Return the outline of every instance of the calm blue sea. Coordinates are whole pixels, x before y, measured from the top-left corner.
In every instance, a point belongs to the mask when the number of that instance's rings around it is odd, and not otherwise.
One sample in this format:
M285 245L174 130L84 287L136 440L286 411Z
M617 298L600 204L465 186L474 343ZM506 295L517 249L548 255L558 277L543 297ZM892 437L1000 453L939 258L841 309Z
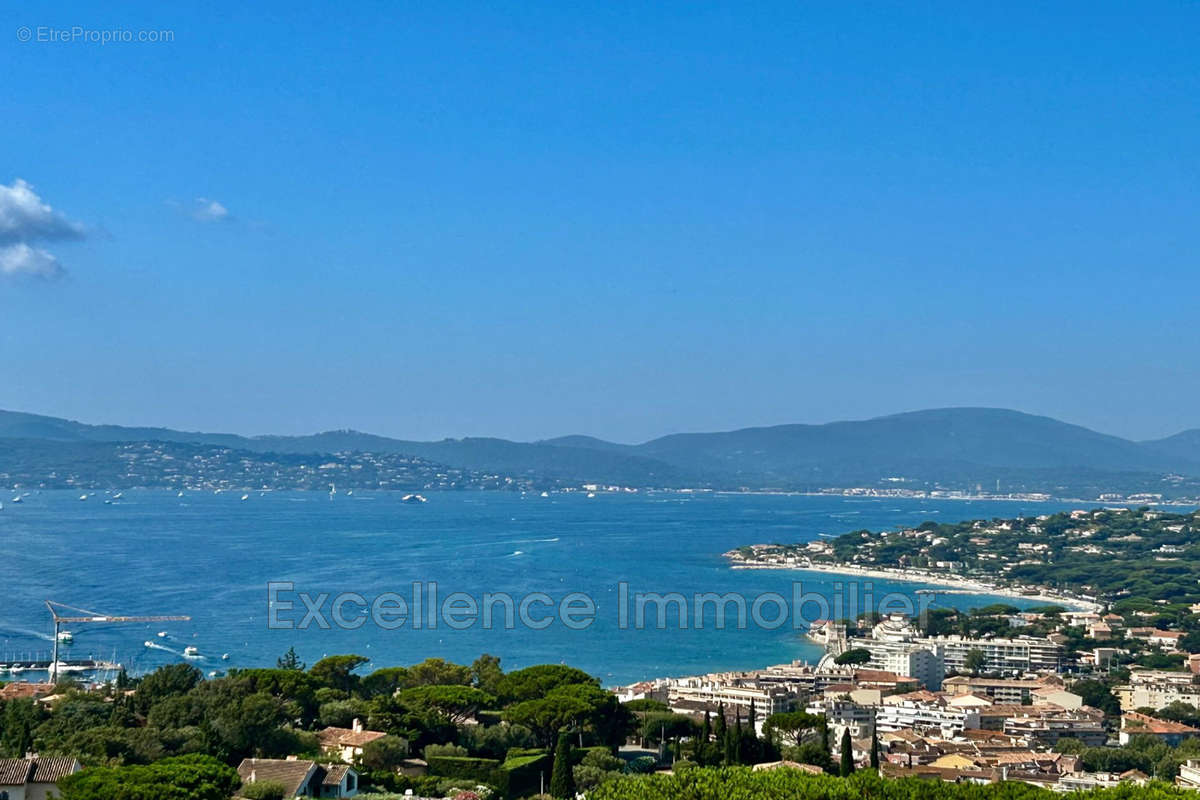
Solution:
M137 672L182 659L185 646L198 647L203 670L270 665L292 645L309 664L327 654L360 653L379 666L413 663L432 656L468 663L483 651L498 655L506 668L567 661L613 684L658 676L760 666L821 655L790 623L776 629L695 627L641 628L619 625L619 583L626 582L630 592L738 592L750 599L772 591L791 598L796 580L805 591L833 596L843 579L807 572L730 570L720 553L747 543L803 541L848 530L1054 511L1069 507L1058 503L977 502L715 494L553 495L548 498L496 492L430 494L428 504L404 504L396 493L355 492L354 496L307 493L227 494L132 491L106 505L103 492L82 503L75 492L36 492L16 506L6 494L0 518L0 662L49 652L52 626L42 601L51 599L107 614L184 614L191 622L77 626L69 657L115 658ZM437 583L440 600L451 592L508 593L516 599L540 591L556 602L569 592L584 592L597 603L593 624L575 631L556 621L544 629L413 629L411 622L391 631L369 623L355 629L278 630L268 628L267 582L292 581L296 591L319 593L357 592L369 601L386 591L411 598L413 582ZM959 607L983 606L996 598L944 595L938 602ZM877 597L892 591L911 594L918 585L878 581L869 588ZM276 614L299 624L305 606L291 593L295 610Z

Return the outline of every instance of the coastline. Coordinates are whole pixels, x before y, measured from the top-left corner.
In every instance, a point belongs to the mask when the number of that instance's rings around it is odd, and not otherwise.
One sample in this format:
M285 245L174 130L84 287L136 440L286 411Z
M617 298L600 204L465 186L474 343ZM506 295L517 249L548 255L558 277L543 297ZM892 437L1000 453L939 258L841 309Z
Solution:
M853 577L882 579L901 582L916 583L932 586L944 586L954 591L947 593L978 594L1032 600L1087 611L1098 611L1103 608L1100 604L1093 601L1067 596L1041 586L1032 594L985 580L947 576L886 567L865 567L848 564L824 564L811 562L804 564L769 564L744 561L735 561L730 567L734 569L748 569L804 571Z

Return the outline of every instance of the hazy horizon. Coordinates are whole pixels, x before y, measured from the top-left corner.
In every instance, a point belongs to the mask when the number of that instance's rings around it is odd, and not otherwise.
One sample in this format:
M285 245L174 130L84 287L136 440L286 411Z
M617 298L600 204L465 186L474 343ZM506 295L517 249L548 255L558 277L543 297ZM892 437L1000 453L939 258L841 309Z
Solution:
M579 430L569 431L526 439L504 436L494 433L451 434L432 437L416 437L345 425L288 432L276 430L237 430L227 427L199 427L176 424L60 417L26 409L12 408L0 408L0 412L28 413L61 418L88 425L112 425L121 427L142 428L149 427L196 433L240 435L249 438L268 436L301 436L340 431L350 431L408 441L439 441L445 439L458 439L488 437L535 443L570 436L589 436L615 444L636 445L669 435L715 433L789 425L805 425L818 426L836 423L865 421L878 418L912 413L950 409L971 409L988 408L992 410L1010 411L1055 419L1060 422L1073 425L1081 425L1075 421L1012 408L969 406L948 406L936 408L907 409L864 417L854 418L847 417L815 421L795 420L757 424L740 424L704 430L669 430L637 440L625 440ZM1199 430L1200 426L1184 427L1161 436L1136 438L1082 425L1097 433L1116 436L1137 442L1158 440L1191 430Z

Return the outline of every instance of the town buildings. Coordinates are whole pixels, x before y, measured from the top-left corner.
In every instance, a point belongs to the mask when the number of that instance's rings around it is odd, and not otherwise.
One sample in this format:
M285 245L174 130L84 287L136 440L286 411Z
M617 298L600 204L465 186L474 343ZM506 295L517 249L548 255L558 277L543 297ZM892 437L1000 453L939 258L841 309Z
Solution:
M1200 685L1195 682L1198 677L1189 672L1177 672L1162 670L1135 669L1131 671L1128 683L1114 688L1113 692L1118 699L1122 710L1128 712L1143 708L1159 709L1178 702L1200 709Z

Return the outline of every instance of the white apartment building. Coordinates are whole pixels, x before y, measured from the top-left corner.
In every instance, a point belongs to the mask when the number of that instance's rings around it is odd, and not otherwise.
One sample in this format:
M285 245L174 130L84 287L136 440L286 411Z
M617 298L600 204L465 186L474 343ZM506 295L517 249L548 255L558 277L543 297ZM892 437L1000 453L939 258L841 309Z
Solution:
M1114 692L1123 711L1132 711L1144 707L1159 709L1176 702L1182 702L1200 710L1200 685L1192 682L1198 677L1189 672L1177 672L1162 670L1135 670L1131 672L1129 684L1115 687Z
M1062 738L1077 738L1089 746L1103 746L1107 740L1108 735L1103 725L1103 714L1094 710L1088 711L1081 709L1050 711L1031 706L1028 715L1013 716L1006 719L1003 726L1003 734L1037 741L1052 748Z
M1035 679L1002 679L960 675L943 680L942 690L951 695L976 694L985 696L999 704L1011 704L1016 705L1037 703L1048 691L1063 689L1063 680L1057 676L1051 676ZM1045 702L1056 702L1047 698ZM1065 701L1059 705L1069 705Z
M958 636L922 637L906 618L888 617L874 626L870 637L849 639L847 647L867 649L872 653L871 665L917 677L931 689L939 687L941 675L933 676L937 669L931 659L925 658L923 662L905 664L901 660L915 649L924 649L939 659L941 674L948 672L965 672L968 655L974 650L980 650L986 658L983 671L1016 674L1031 672L1058 672L1062 664L1062 651L1060 646L1046 638L1026 636L975 639Z
M826 716L831 743L839 741L844 730L849 728L852 739L868 738L874 734L876 707L859 704L847 699L828 699L823 701L812 703L806 709L807 713Z
M1188 789L1200 789L1200 760L1189 760L1184 764L1180 765L1178 775L1176 779L1176 785Z
M1012 638L974 639L957 636L948 636L921 640L925 644L939 646L946 671L965 672L967 655L974 650L982 651L986 659L983 671L1016 674L1030 672L1056 672L1061 668L1062 651L1060 646L1045 638L1024 636Z
M668 691L668 706L674 709L678 706L715 709L721 704L729 711L740 711L743 717L747 716L752 704L760 721L770 714L791 711L796 699L795 694L783 688L734 685L702 681L692 678L673 682Z
M888 671L915 678L925 687L932 690L940 688L944 672L943 660L936 650L915 642L858 638L850 640L849 648L854 649L865 649L872 655L866 666L871 668Z
M943 702L928 702L903 696L885 698L875 714L875 726L880 733L904 730L914 730L921 733L937 735L946 739L960 735L965 728L978 729L980 725L979 710L968 708L958 708L947 705Z

